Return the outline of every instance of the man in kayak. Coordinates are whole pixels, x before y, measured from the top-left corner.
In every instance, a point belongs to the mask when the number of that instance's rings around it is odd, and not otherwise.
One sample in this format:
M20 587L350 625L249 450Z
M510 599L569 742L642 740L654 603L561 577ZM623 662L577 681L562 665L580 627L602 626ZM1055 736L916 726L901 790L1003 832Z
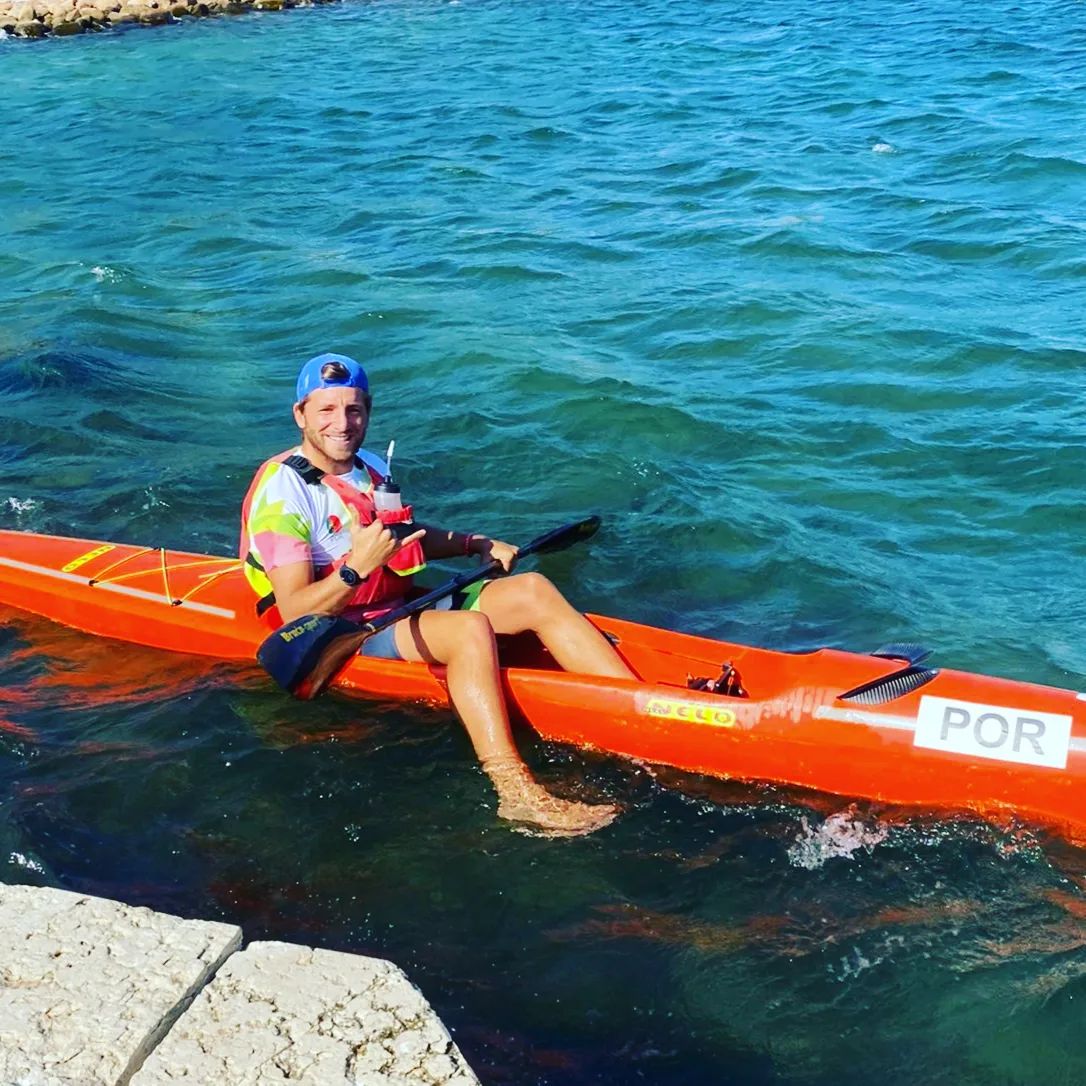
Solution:
M498 561L507 574L515 565L518 548L486 536L417 523L398 532L377 516L373 495L388 466L362 448L372 405L366 373L358 362L344 355L322 354L305 363L298 377L293 415L301 434L301 445L267 461L257 472L243 506L241 548L247 577L258 597L257 608L272 628L311 613L328 613L362 623L406 602L412 575L430 559L471 556ZM466 728L483 768L498 791L500 816L560 834L587 834L614 819L616 808L562 800L547 793L532 777L514 746L501 685L495 635L534 631L561 667L578 673L628 679L635 677L606 639L541 574L529 573L480 582L429 610L382 630L363 643L363 655L446 665L449 697Z

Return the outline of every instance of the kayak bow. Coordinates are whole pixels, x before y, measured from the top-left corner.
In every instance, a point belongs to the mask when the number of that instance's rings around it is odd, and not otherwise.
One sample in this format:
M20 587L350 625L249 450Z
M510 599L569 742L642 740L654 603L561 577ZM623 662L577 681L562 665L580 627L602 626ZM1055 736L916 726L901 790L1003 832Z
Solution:
M562 673L533 638L515 638L503 650L503 679L510 706L545 738L724 778L761 780L942 812L969 810L997 820L1015 814L1078 841L1086 841L1086 694L929 666L919 645L888 645L868 655L826 648L804 654L772 651L590 615L642 680L629 681ZM251 660L268 632L256 615L238 560L71 538L0 530L0 602L96 634L155 648L226 659ZM336 680L335 688L348 695L448 703L441 667L357 656ZM749 696L743 699L687 687L689 675L716 675L726 661L734 665Z

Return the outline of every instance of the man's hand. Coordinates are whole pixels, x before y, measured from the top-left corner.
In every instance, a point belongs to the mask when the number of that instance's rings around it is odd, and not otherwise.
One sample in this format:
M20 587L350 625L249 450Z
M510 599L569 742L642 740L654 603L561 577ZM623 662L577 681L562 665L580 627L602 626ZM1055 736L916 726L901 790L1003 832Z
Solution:
M351 548L346 563L362 577L366 577L388 562L390 558L402 548L426 535L424 528L419 530L401 540L397 540L391 531L380 520L375 520L365 527L361 527L356 517L352 515L349 522L349 529L351 536Z
M473 552L479 555L484 564L492 560L497 560L501 565L504 573L508 574L512 571L516 563L519 552L518 547L496 540L477 538L473 546Z

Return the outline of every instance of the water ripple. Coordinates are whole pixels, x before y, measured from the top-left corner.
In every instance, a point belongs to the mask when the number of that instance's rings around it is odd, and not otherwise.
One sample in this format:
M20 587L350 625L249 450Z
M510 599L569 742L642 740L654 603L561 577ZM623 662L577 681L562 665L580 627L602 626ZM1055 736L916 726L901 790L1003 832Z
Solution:
M289 410L297 362L322 348L363 357L375 383L374 446L396 437L406 489L430 519L520 539L592 509L607 521L589 552L552 558L547 568L582 606L747 641L804 649L827 643L866 650L891 638L931 642L946 665L1083 688L1085 671L1081 479L1086 448L1082 112L1086 39L1077 2L987 4L982 20L947 0L879 0L868 6L580 0L557 5L409 0L309 8L278 17L190 22L158 32L0 46L6 112L0 163L1 526L229 551L251 468L296 436ZM452 1016L493 1082L712 1082L726 1065L736 1082L1049 1083L1081 1081L1086 1065L1069 1001L1081 992L1081 874L1064 855L965 823L901 828L896 814L687 777L666 788L641 769L539 747L532 756L566 782L598 773L630 809L608 839L559 850L502 833L452 720L383 706L290 706L268 692L198 685L140 706L17 699L51 655L93 663L88 648L0 622L0 770L13 798L0 825L4 868L240 920L252 938L321 926L329 943L393 952ZM494 977L517 973L534 984L493 997ZM989 1028L999 1000L1013 1029Z

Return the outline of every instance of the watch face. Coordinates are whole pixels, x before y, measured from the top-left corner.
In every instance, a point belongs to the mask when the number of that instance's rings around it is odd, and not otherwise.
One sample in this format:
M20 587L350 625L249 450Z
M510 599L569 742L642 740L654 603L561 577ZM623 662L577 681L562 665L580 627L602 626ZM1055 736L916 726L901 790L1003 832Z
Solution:
M361 579L357 572L349 566L341 566L338 571L341 578L347 585L352 587L356 586L360 583Z

